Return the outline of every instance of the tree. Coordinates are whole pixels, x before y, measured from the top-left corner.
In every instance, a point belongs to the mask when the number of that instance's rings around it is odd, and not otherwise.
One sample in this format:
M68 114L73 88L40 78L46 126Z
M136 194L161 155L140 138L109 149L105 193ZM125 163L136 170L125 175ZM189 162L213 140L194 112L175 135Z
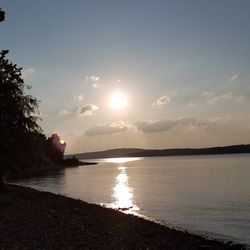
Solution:
M25 88L30 89L30 87L24 84L22 77L22 68L18 68L16 64L11 63L6 57L8 50L2 50L0 53L0 193L4 188L3 177L8 172L17 175L25 175L26 172L32 169L42 169L48 167L52 167L56 164L63 164L63 155L65 150L66 144L59 136L55 135L47 139L37 122L39 118L38 102L37 99L30 95L25 94ZM5 17L5 12L0 9L0 22L4 21Z
M47 139L47 148L48 152L47 153L51 159L55 162L59 162L63 160L63 157L66 146L66 143L61 139L60 138L57 134L52 134L52 136Z
M8 50L3 50L0 54L0 159L0 190L3 186L3 176L8 170L14 167L19 167L23 152L29 149L31 134L41 133L41 129L37 122L39 118L38 103L37 99L29 95L25 95L24 89L26 87L22 78L21 77L22 73L21 72L22 68L18 68L15 64L11 63L6 57Z
M0 8L0 22L4 21L5 19L5 12L1 10L3 9Z

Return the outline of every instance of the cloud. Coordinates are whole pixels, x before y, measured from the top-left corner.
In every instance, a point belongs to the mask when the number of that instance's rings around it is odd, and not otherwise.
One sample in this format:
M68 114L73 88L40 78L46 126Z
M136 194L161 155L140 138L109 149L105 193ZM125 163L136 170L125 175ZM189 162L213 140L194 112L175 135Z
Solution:
M22 77L25 79L29 77L35 73L35 69L31 67L32 68L23 69L22 72Z
M77 109L77 114L80 116L88 116L93 115L94 112L99 109L96 105L88 103L87 105L80 107Z
M241 95L235 95L231 92L229 92L221 94L216 95L216 94L212 92L208 92L210 93L206 95L202 94L207 98L206 103L209 105L215 105L215 104L227 101L236 102L234 101L238 102L241 101L245 99L245 97Z
M91 75L93 76L88 76L85 78L85 82L92 85L94 88L98 88L103 86L100 82L100 78L101 77L97 76Z
M89 116L93 115L95 111L99 109L96 105L88 103L84 106L78 107L79 108L74 108L67 110L69 109L61 109L58 111L58 115L62 117L72 117L76 115L81 116Z
M156 101L152 103L153 106L159 108L164 105L170 102L170 98L167 96L163 96L159 97Z
M238 89L240 83L239 79L240 81L239 77L241 77L237 74L233 74L231 75L227 78L222 86L223 89L231 89L236 87L236 83L237 83L237 87Z
M81 93L78 97L78 100L83 100L83 95Z
M58 113L60 117L61 116L65 116L69 114L70 112L68 110L64 109L60 109Z
M229 105L233 105L241 103L249 98L248 96L248 92L246 90L244 93L241 91L223 91L225 92L219 91L211 92L213 91L206 91L201 94L195 99L190 101L187 105L189 107L193 107L195 106L200 107L204 107L205 104L209 106L213 106L225 103Z
M107 135L119 133L127 131L130 127L134 127L133 126L130 122L121 121L117 121L119 122L109 124L96 126L89 129L85 131L85 135L88 136L105 135Z
M168 131L181 126L186 128L193 127L203 127L207 125L207 123L202 121L200 121L192 117L180 117L182 118L170 119L163 120L149 121L137 120L135 123L136 128L140 131L144 133L150 133L159 132Z
M233 74L229 80L231 81L235 81L239 76L240 75L234 74Z
M230 116L216 116L208 118L208 121L212 124L216 124L225 125L231 121L232 119L232 117Z
M84 98L83 94L81 94L77 96L74 96L74 99L76 99L80 101L82 101Z
M178 130L185 132L194 130L198 129L201 130L205 130L215 126L225 125L232 119L228 116L224 117L211 117L205 120L201 120L193 117L182 117L170 119L158 120L138 120L134 122L126 121L120 121L113 123L92 127L85 131L85 135L88 136L109 135L114 134L123 133L127 131L138 131L146 134L155 133Z
M202 96L205 97L210 97L215 95L215 93L210 91L206 91L202 93Z

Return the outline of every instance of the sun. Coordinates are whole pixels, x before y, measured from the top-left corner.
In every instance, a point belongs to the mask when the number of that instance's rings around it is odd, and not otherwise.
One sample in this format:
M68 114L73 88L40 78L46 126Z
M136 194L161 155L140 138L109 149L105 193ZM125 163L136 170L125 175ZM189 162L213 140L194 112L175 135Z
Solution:
M59 143L60 141L60 144L64 144L66 142L64 140L60 139Z
M124 93L118 92L116 92L112 94L109 99L109 107L115 110L120 110L124 109L127 105L127 97Z

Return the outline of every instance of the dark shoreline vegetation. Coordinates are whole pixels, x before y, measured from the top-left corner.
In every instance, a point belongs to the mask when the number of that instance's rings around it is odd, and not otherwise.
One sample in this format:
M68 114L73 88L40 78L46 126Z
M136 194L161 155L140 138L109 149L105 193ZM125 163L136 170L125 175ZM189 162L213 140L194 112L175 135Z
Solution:
M243 144L241 145L235 145L215 147L203 148L185 148L163 149L151 149L129 148L125 148L113 149L102 151L82 153L74 154L78 157L82 159L90 159L120 157L143 157L164 156L168 156L201 155L205 155L228 154L250 153L250 144Z
M63 170L67 168L73 168L81 166L90 165L94 165L99 164L95 162L91 162L81 161L75 157L70 157L72 158L68 158L64 159L56 164L51 165L47 166L43 166L39 168L30 168L26 169L23 171L13 172L9 172L4 176L4 180L11 182L19 179L23 179L32 178L38 176L42 176L47 173L53 171L58 171Z
M245 249L242 245L222 242L214 240L209 240L199 236L169 228L159 224L131 215L127 215L121 212L111 209L58 195L47 192L42 192L34 190L30 188L6 184L6 193L0 196L0 234L1 240L0 249L6 250L11 249L92 249L193 249Z

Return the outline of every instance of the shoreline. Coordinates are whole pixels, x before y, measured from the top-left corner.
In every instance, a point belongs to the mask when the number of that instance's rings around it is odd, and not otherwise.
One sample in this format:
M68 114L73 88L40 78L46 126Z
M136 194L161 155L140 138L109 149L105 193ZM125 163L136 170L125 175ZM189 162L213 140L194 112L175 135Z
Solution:
M39 168L37 169L29 169L21 173L11 172L7 173L4 177L4 180L8 182L17 181L15 180L22 179L31 178L37 176L39 176L51 171L60 171L64 170L68 168L76 168L82 166L93 165L97 165L98 163L99 162L95 162L79 161L78 164L72 165L74 164L69 165L63 164L56 164L52 166Z
M0 195L0 249L215 249L247 249L243 246L238 244L231 244L209 239L183 231L180 231L134 215L126 214L116 210L59 195L35 190L30 188L11 184L6 184L6 194Z

